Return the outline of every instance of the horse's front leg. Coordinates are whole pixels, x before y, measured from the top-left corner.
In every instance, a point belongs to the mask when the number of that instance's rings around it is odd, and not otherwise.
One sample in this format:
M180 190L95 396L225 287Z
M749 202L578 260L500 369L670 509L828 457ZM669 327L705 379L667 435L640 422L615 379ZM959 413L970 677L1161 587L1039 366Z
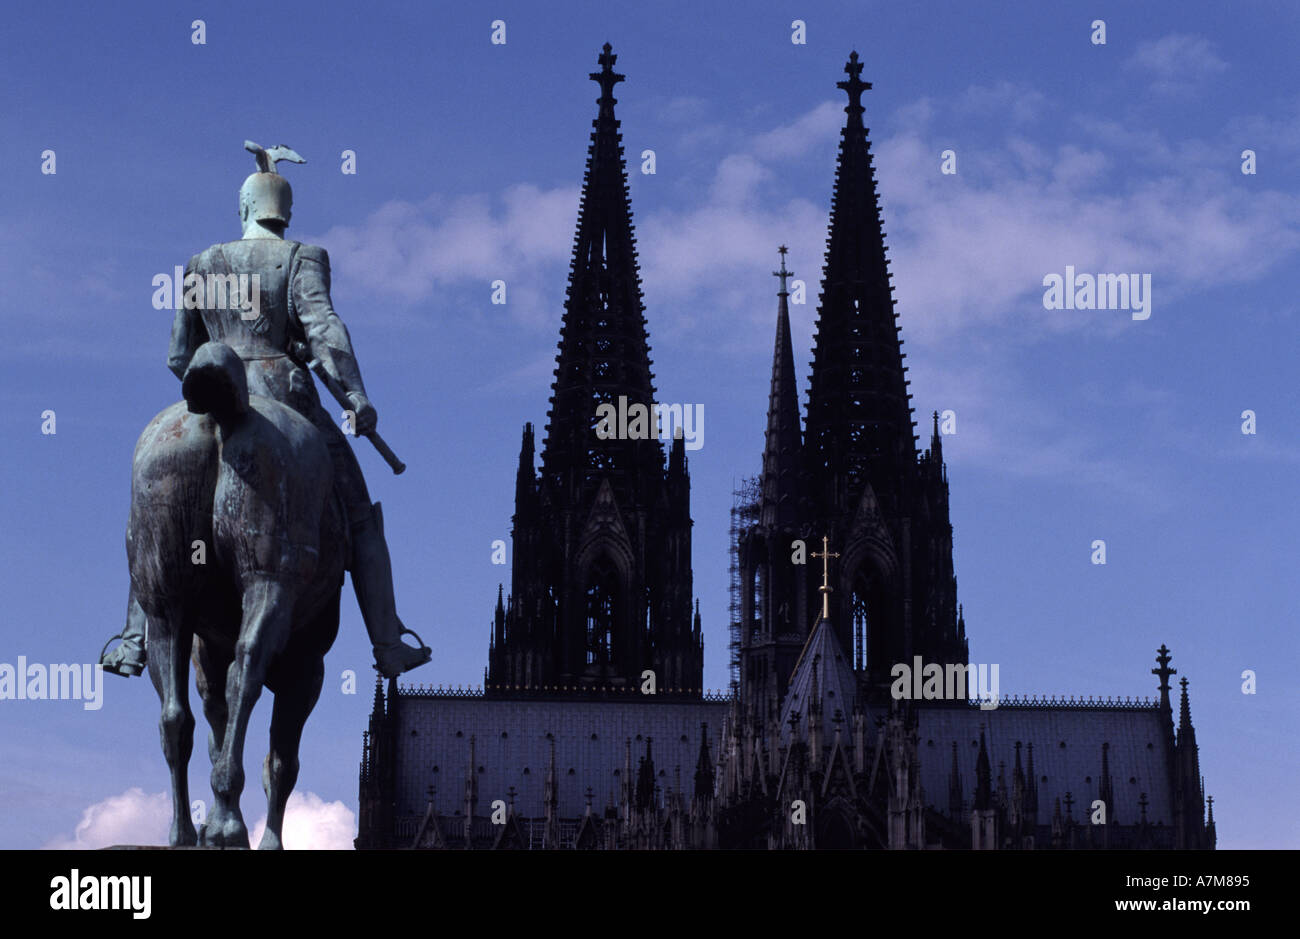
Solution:
M211 779L215 805L205 825L205 843L223 847L249 847L248 832L238 805L244 784L243 753L248 722L253 708L260 695L269 666L288 640L295 597L294 591L288 584L269 578L259 578L248 583L243 593L243 614L240 634L226 679L227 724L218 761L214 762Z
M188 764L192 751L195 721L190 706L188 688L189 663L192 633L182 625L179 604L168 604L159 617L150 616L148 625L147 660L149 674L161 701L160 733L163 752L170 772L173 810L173 817L169 838L170 846L192 846L198 842L191 816L188 788Z

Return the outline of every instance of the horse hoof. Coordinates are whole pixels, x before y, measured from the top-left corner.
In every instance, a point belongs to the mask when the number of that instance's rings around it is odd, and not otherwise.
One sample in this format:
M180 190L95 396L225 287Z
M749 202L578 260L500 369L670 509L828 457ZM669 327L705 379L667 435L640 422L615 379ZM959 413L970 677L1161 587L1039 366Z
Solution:
M191 847L199 844L199 837L192 824L181 826L173 824L169 839L169 843L171 847Z
M258 846L258 850L283 850L283 845L278 834L272 832L269 828L264 831L263 836Z
M250 848L247 827L237 814L223 820L214 812L203 826L199 843L204 847L246 849Z

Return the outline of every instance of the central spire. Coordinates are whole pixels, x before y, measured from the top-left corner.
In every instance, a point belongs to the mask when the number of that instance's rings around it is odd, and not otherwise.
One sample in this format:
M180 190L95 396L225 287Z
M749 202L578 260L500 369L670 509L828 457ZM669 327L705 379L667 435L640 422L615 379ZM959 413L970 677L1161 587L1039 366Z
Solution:
M769 401L769 408L763 460L761 523L770 530L791 530L797 521L802 453L800 424L789 315L787 281L793 274L785 265L786 245L778 248L781 258L780 270L772 273L781 280L778 296L778 314Z

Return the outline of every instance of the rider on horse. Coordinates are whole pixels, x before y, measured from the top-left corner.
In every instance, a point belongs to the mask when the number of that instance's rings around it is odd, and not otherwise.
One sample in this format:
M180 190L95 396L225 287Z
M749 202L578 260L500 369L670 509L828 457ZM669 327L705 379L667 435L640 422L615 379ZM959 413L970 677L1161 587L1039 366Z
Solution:
M276 171L276 160L305 161L290 149L276 146L268 150L246 143L258 158L260 171L247 177L239 192L243 239L216 245L193 257L186 268L186 302L176 311L167 365L180 378L195 352L205 342L216 339L230 346L244 363L249 393L279 400L309 419L323 434L333 463L334 490L348 518L351 535L350 571L362 616L374 647L377 670L388 678L428 662L432 652L421 643L419 649L400 642L401 634L414 632L405 628L396 614L390 557L384 536L379 502L371 504L362 472L349 443L322 407L310 372L290 354L296 344L301 343L345 392L353 410L356 434L369 434L377 425L377 414L366 393L346 327L331 306L329 259L323 248L283 239L291 214L292 194L288 182ZM105 670L126 676L140 674L145 664L144 638L146 617L132 590L122 644L100 658ZM202 285L216 282L232 287L229 295L238 293L237 285L252 283L256 301L213 303L224 291L203 291Z

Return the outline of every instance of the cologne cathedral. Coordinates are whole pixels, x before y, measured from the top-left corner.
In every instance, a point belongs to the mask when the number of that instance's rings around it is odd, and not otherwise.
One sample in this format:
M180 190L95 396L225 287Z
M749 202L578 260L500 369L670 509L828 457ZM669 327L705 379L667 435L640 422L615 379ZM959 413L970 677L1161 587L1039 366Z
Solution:
M597 407L620 399L652 407L655 395L622 140L615 114L616 57L606 44L591 78L599 85L540 467L532 423L524 425L517 473L510 591L498 590L482 691L377 686L361 762L358 848L465 849L928 849L1214 848L1213 799L1204 796L1185 677L1174 722L1169 649L1157 654L1158 700L897 698L891 680L896 663L928 662L964 676L972 673L953 565L948 486L937 414L926 450L918 447L863 106L862 66L854 52L838 85L848 99L837 161L807 403L801 416L796 385L783 248L762 472L738 492L732 514L732 684L726 696L704 693L702 621L692 591L690 476L683 439L607 439L594 431Z

